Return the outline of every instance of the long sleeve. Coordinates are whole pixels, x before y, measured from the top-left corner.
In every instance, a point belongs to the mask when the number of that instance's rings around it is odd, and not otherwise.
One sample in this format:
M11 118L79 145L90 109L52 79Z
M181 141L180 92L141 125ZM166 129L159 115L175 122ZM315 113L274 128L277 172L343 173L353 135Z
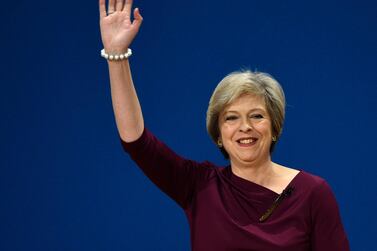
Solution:
M211 164L208 162L200 163L183 158L175 153L167 146L153 135L149 130L145 128L141 136L136 141L130 142L125 142L121 139L121 143L125 151L128 152L131 157L151 181L176 202L184 209L188 207L200 185L207 179L211 169Z
M315 189L312 194L311 203L311 219L312 223L311 244L312 251L350 251L349 243L344 229L341 220L339 209L334 195L329 185L323 180Z

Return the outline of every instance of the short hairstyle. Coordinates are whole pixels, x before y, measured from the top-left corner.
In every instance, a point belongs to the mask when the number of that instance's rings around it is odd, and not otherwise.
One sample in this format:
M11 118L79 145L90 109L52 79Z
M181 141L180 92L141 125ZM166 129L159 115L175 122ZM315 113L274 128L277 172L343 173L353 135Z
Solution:
M212 140L217 144L220 135L219 124L219 116L226 106L232 103L236 99L242 95L247 94L257 95L258 96L263 97L267 111L271 119L272 135L276 140L271 143L270 152L271 154L275 145L281 134L285 117L285 96L281 85L269 74L261 72L253 72L249 70L243 70L230 73L217 85L210 99L207 111L206 122L207 130ZM219 147L225 158L229 158L228 154L223 147Z

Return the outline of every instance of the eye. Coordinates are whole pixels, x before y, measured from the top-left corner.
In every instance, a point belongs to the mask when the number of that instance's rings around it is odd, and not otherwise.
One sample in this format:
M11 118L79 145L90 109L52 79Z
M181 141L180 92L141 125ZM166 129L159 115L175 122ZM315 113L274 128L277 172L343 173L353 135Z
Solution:
M227 121L236 120L238 117L234 115L229 115L231 116L226 116L225 119Z
M257 119L262 119L263 117L263 115L259 114L254 114L249 117Z

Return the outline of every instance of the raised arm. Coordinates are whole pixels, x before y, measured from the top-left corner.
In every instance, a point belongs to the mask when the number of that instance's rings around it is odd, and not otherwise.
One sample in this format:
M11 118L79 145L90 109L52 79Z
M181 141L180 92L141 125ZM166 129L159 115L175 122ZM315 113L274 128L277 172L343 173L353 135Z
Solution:
M128 59L119 61L108 61L109 72L110 76L112 102L117 126L121 138L126 142L131 142L139 138L144 129L144 122L141 108L132 79L131 72ZM132 0L109 0L107 10L105 4L106 0L99 0L101 36L104 48L107 54L120 54L126 52L139 30L142 20L142 16L137 8L133 10L134 19L131 23Z

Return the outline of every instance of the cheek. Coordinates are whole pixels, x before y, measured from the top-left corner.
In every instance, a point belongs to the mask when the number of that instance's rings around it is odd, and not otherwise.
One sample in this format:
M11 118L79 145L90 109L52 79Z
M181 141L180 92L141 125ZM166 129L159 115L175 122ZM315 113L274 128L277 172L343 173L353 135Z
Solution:
M254 128L259 132L264 135L271 135L272 133L271 125L270 123L266 121L267 122L262 122L256 125L254 125Z
M220 128L220 136L223 138L227 138L231 136L233 134L234 130L234 126L227 124L223 124Z

